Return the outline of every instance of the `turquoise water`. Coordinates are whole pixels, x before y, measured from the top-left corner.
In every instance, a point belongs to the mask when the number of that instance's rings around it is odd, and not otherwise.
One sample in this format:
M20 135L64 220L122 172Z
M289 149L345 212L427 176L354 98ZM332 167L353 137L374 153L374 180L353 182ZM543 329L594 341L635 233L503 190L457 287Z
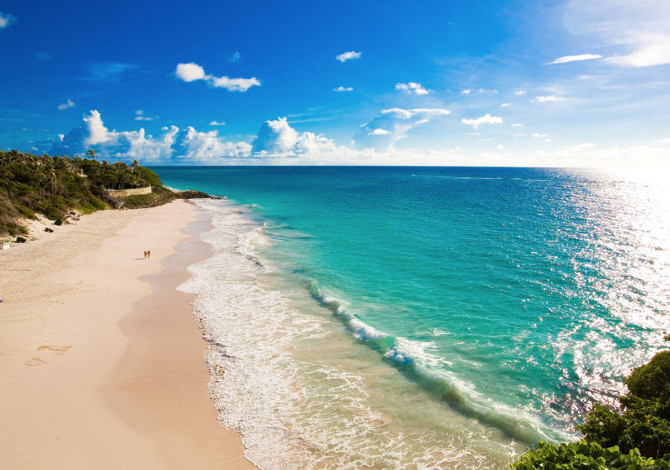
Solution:
M561 441L577 436L572 428L595 401L610 401L623 390L622 378L664 346L663 333L670 330L670 199L662 175L646 172L612 173L547 169L286 167L220 168L156 168L165 185L227 196L226 215L235 206L248 225L235 236L256 232L264 241L249 244L250 253L267 269L253 279L286 298L288 307L315 319L343 342L357 363L331 361L328 366L351 372L369 368L383 368L360 378L367 405L373 410L402 387L420 395L421 406L447 410L443 420L463 420L460 427L479 426L492 431L505 451L492 450L491 468L505 466L511 455L539 439ZM291 335L293 356L309 362L309 357L324 354L317 342ZM445 460L427 460L415 468L452 468ZM385 412L386 419L402 427L402 418ZM393 468L390 464L374 463L369 468ZM388 384L373 379L391 373ZM421 427L421 418L411 417L412 427ZM469 467L488 466L474 459ZM240 255L240 240L234 242Z

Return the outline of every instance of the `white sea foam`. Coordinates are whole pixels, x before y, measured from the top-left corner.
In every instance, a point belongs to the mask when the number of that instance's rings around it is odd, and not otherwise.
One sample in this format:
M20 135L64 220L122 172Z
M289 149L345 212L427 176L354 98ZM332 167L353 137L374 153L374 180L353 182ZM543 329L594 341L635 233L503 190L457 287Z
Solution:
M222 425L240 433L249 459L263 469L333 469L388 468L427 469L468 467L473 468L497 468L519 449L509 441L492 444L491 439L495 432L476 423L468 424L468 418L457 415L433 425L404 424L395 420L392 413L374 405L386 402L385 396L371 397L367 380L353 368L343 367L316 352L308 359L299 359L295 349L303 341L318 346L330 337L323 319L297 310L283 292L268 284L264 277L270 268L258 260L257 249L270 244L264 229L227 201L200 201L199 206L212 212L214 229L201 236L215 249L212 257L189 268L192 276L179 290L198 294L192 308L208 344L206 359L211 375L209 390ZM336 307L336 312L346 317L353 334L381 338L385 335L350 315L345 308ZM400 340L397 354L418 354L417 346ZM426 400L425 406L436 407L437 413L448 413L447 407ZM400 414L413 409L416 403L401 401L397 404L408 408ZM323 298L324 303L337 301Z

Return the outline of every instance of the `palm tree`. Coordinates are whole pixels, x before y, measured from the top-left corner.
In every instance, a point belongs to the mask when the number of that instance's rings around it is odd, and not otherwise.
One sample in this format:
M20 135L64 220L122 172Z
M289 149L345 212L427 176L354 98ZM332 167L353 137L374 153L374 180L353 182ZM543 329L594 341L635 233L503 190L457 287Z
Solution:
M90 156L94 161L96 159L96 155L94 150L93 149L89 149L86 154L86 156Z

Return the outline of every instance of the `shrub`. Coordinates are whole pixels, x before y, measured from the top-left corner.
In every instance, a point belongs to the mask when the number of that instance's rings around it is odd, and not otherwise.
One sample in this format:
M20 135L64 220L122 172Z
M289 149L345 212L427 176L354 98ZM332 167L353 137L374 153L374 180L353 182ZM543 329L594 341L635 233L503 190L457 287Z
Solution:
M664 351L655 355L649 363L635 369L626 380L626 382L631 394L641 398L650 399L657 398L664 394L668 396L668 386L670 383L670 351Z
M640 470L670 470L670 459L662 459L656 460L643 456L636 449L624 454L616 446L605 448L594 442L579 441L581 442L556 445L540 442L538 450L533 450L524 455L519 461L511 466L515 470L553 469L558 470L584 469L603 470L613 469Z
M659 353L647 364L635 369L626 380L630 393L618 398L624 412L619 412L598 404L594 406L591 412L587 415L583 424L576 427L585 435L587 440L599 443L604 446L617 445L625 452L638 447L642 455L657 458L670 452L670 351L664 351Z
M31 209L23 205L19 204L15 204L16 209L18 210L20 214L27 218L31 219L35 219L36 217L35 212Z

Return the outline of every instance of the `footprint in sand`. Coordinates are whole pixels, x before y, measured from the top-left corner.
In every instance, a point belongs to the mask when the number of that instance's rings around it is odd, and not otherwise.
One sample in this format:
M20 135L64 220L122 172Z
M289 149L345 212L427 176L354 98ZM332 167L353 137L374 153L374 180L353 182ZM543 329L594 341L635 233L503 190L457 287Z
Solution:
M54 352L58 354L63 354L73 347L71 346L65 346L47 345L43 345L36 348L39 350L48 350Z
M33 358L25 362L25 365L30 367L42 365L48 363L39 357L33 357Z
M37 347L37 351L50 351L55 353L61 355L65 353L73 347L70 346L44 345ZM29 360L25 362L25 365L30 367L42 365L47 364L47 361L40 357L34 357Z

